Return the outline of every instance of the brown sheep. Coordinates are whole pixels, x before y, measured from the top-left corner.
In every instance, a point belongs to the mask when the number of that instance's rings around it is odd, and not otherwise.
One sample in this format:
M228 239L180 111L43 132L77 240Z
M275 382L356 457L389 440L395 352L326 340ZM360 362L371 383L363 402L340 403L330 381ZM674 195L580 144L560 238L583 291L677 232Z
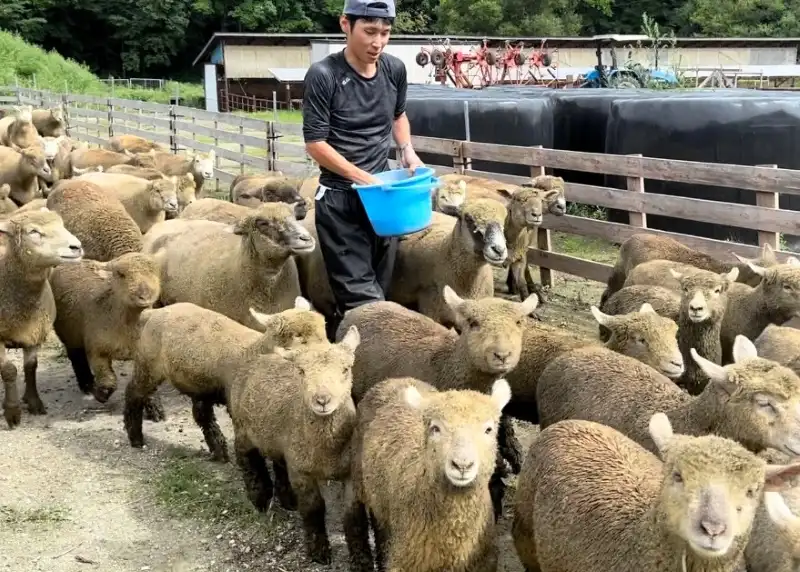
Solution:
M495 381L489 394L467 390L438 391L433 387L412 378L390 379L373 387L358 405L358 424L352 437L351 474L346 486L344 523L351 571L370 572L375 568L368 536L370 513L375 539L378 569L416 572L463 571L488 572L498 569L492 503L487 486L493 473L500 415L510 396L509 385L503 380Z
M216 158L216 152L212 149L207 153L190 153L185 156L175 155L169 152L151 150L149 153L132 154L126 151L127 156L134 160L131 164L147 168L153 168L169 176L182 176L190 173L194 176L196 195L201 196L204 181L214 178L214 166Z
M19 207L39 196L39 188L38 177L50 178L51 170L46 160L42 147L38 143L33 146L17 151L9 147L0 146L0 184L8 183L11 188L10 197Z
M62 179L69 178L74 175L82 174L99 168L102 172L103 166L91 167L88 169L72 169L70 161L70 156L73 151L84 148L88 149L88 145L65 136L59 138L58 149L56 154L51 163L51 179L54 184Z
M3 117L0 121L0 144L18 151L39 145L39 135L32 121L32 106L28 105L22 106L14 106L15 114Z
M177 302L191 302L203 307L214 310L254 329L264 328L251 316L250 307L265 313L274 313L292 307L297 296L301 294L293 255L310 251L316 247L316 242L294 217L292 208L284 203L265 203L232 226L210 221L177 219L156 224L144 238L143 251L153 253L163 247L167 248L167 258L162 271L162 303L166 305Z
M159 180L151 181L130 175L120 174L110 174L104 173L90 173L82 175L76 179L93 183L110 195L120 200L127 211L137 224L144 235L153 225L165 220L166 212L176 213L178 209L177 189L178 177L174 176Z
M651 368L625 356L602 349L581 349L561 356L552 361L539 378L537 392L541 429L565 419L586 419L613 427L644 447L653 451L653 444L647 435L647 420L655 411L663 411L682 433L697 435L713 433L736 440L755 453L770 447L796 455L800 453L800 419L794 414L800 402L800 378L789 369L775 362L758 357L755 347L745 336L737 336L734 363L723 367L701 357L692 348L691 355L711 381L699 396L691 396Z
M736 572L743 569L743 554L763 491L787 488L789 479L800 473L800 465L769 465L733 441L714 435L694 436L674 433L668 417L659 412L646 419L656 455L612 428L587 420L566 420L544 429L531 446L518 482L512 534L519 557L527 570L570 572L611 572L677 571Z
M251 207L233 203L228 201L209 197L205 197L195 201L181 212L178 218L188 220L205 220L214 221L227 224L234 224L243 217L253 213L255 209Z
M60 105L49 109L36 109L32 110L32 121L39 134L43 137L59 137L65 134L65 128L64 105Z
M130 216L121 202L92 183L75 179L65 179L56 184L47 199L47 206L61 215L67 228L81 240L85 258L105 262L130 252L139 252L142 248L142 234L137 224Z
M79 264L55 268L50 278L57 311L54 330L66 350L76 376L79 388L84 394L92 394L99 403L105 403L117 388L117 378L112 366L112 360L131 360L138 338L140 314L157 300L160 292L159 261L156 257L139 253L128 253L107 262L84 260Z
M213 408L215 404L226 404L226 388L235 378L235 366L259 354L273 351L275 347L293 348L312 343L326 341L324 320L320 314L312 311L309 302L298 296L294 308L270 315L250 311L266 331L262 334L218 313L190 303L178 303L154 310L144 312L140 321L141 330L134 357L134 375L127 387L124 423L132 447L141 447L145 444L142 432L142 410L161 384L167 380L180 392L192 398L194 419L202 431L214 461L227 462L229 458L225 438L217 423Z
M68 167L61 175L66 178L79 174L79 170L101 166L104 170L118 164L130 164L134 158L128 155L103 149L93 149L86 147L80 147L70 152L68 159Z
M136 135L117 135L109 139L106 145L106 149L119 153L124 153L126 150L132 153L147 153L152 150L168 152L168 148L161 144Z
M640 306L644 303L649 303L658 314L671 319L677 322L680 313L681 295L678 291L660 286L639 284L630 286L625 286L608 297L600 307L600 310L610 315L615 315L627 313ZM600 324L600 338L605 340L607 333Z
M10 429L21 422L21 407L17 387L17 368L7 356L6 349L22 348L26 390L23 398L30 414L41 415L47 412L37 390L36 378L38 348L44 343L52 328L56 313L52 290L48 279L52 268L64 263L74 263L81 260L83 253L80 241L66 229L60 216L48 209L13 214L10 218L0 221L0 232L3 236L6 250L0 269L0 282L3 286L0 298L0 372L5 389L4 416Z
M800 375L800 330L793 327L768 324L754 342L760 357L775 361L791 369Z
M165 178L166 176L156 169L136 166L128 164L117 164L103 171L107 173L124 174L135 176L149 180L159 180ZM192 184L194 180L192 176Z
M325 505L318 482L331 479L340 481L348 476L350 466L347 450L356 420L356 412L351 395L353 355L360 341L358 330L354 326L337 345L325 341L290 350L276 348L273 353L259 355L241 367L229 390L228 404L234 427L236 456L250 500L259 511L266 511L273 492L273 485L264 459L273 460L273 467L286 466L275 472L276 488L286 491L291 490L297 502L297 508L302 518L308 555L314 563L331 564L331 550L325 525Z
M307 202L299 193L299 187L303 181L295 178L271 174L262 175L246 174L238 175L230 184L230 201L236 204L249 207L257 207L262 202L284 202L295 206L295 215L298 220L302 220L307 214Z

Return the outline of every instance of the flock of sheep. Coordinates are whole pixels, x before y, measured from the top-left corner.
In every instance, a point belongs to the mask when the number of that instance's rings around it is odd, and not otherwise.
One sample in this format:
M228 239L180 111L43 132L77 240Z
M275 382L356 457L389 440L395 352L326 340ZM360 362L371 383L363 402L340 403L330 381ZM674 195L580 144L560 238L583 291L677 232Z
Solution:
M215 417L214 405L225 405L234 427L233 452L253 507L264 512L273 500L301 515L309 559L326 565L332 561L320 481L344 482L344 530L352 571L489 572L497 570L496 522L510 517L516 552L528 572L798 572L800 562L800 463L791 462L800 452L800 331L781 325L800 312L800 260L764 249L757 260L720 261L663 237L639 234L624 242L606 292L591 312L598 323L597 340L540 323L532 313L546 298L532 277L524 255L544 217L565 214L564 181L544 175L519 188L464 175L446 176L432 199L435 213L430 228L402 238L388 300L349 310L335 332L329 326L334 304L313 228L316 178L296 179L277 173L238 176L230 185L230 201L200 197L204 181L213 177L213 154L175 155L146 139L124 135L111 138L106 149L91 149L65 136L63 111L19 107L0 121L0 284L0 371L5 389L4 416L11 429L22 421L16 369L4 350L22 348L27 413L46 413L36 387L37 351L52 329L65 348L81 390L104 404L118 387L111 360L132 360L135 373L125 388L124 427L133 448L144 445L143 421L165 419L157 388L166 381L191 398L193 415L215 461L229 462L228 445ZM526 454L519 449L513 418L540 425L541 431ZM494 296L494 271L504 271L515 301ZM517 478L511 514L502 514L507 481L513 472Z

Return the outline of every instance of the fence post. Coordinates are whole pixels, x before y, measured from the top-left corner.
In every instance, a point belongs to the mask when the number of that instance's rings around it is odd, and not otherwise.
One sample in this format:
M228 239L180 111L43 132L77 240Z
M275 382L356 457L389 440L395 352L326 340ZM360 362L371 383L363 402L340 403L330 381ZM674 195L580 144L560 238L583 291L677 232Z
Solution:
M215 174L220 168L220 158L219 154L215 153L215 163L214 168ZM215 117L213 124L214 133L217 134L219 130L219 122ZM215 135L213 139L214 141L214 146L217 147L219 146L219 138ZM216 187L215 188L216 192L219 192L219 179L218 175L215 179L216 183Z
M245 151L246 147L243 142L243 136L240 141L239 147L241 156L240 169L240 174L244 174L245 169L244 160ZM244 135L244 127L240 119L239 132L240 136Z
M469 103L465 100L463 103L463 108L465 128L465 141L471 141L471 133L469 115ZM464 170L472 170L471 158L463 158L462 169L462 174Z
M113 115L114 107L111 102L111 98L107 98L107 114L108 136L110 140L114 135L113 123L114 123Z
M629 225L632 226L642 228L647 228L647 222L646 213L633 211L629 211ZM643 193L645 192L645 185L643 177L627 177L627 190L629 191ZM628 155L635 157L642 157L642 153Z
M276 169L275 165L274 122L268 120L266 126L267 150L267 171L275 171Z
M176 114L175 105L170 105L169 112L169 118L170 144L171 150L173 154L177 154L178 148L177 135Z
M278 122L277 99L277 92L273 90L272 94L273 110L273 121L277 123Z
M63 111L65 126L65 133L67 137L70 137L70 126L69 103L69 97L67 93L62 94L62 101Z
M552 251L552 238L550 230L539 227L535 235L536 243L538 249L544 251ZM553 271L539 264L540 282L543 287L553 288ZM531 166L530 171L531 179L545 174L545 166ZM531 247L534 237L532 234L529 238L529 247ZM532 147L536 149L543 149L542 144Z
M756 206L779 209L779 193L775 192L770 192L756 191ZM780 245L780 234L776 232L762 231L758 231L758 242L760 247L769 244L774 250L778 250ZM757 166L772 168L777 168L777 164L766 164Z

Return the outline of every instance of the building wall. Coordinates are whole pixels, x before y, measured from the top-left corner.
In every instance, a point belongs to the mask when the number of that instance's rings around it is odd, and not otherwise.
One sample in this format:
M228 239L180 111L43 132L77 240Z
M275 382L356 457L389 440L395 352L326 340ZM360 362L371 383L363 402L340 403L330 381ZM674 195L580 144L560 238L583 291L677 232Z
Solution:
M308 68L311 63L311 46L246 46L224 45L225 70L228 78L265 78L270 77L269 68Z

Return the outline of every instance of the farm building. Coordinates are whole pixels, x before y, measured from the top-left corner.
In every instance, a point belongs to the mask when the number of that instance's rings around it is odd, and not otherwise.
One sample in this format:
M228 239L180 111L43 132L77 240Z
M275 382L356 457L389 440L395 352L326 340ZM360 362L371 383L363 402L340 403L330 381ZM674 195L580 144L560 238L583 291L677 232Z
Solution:
M259 101L268 106L274 98L281 104L297 103L302 97L303 77L310 64L344 48L344 34L305 34L229 33L215 33L196 57L194 65L204 62L207 109L216 111L237 108L259 109ZM518 59L505 79L513 83L546 83L552 80L563 80L586 73L597 63L597 40L592 38L523 38L456 36L445 38L416 35L394 35L386 50L406 62L410 84L440 83L433 64L419 65L417 58L422 51L430 53L447 40L452 47L468 54L480 49L485 40L488 49L495 53L500 65L504 54ZM799 38L679 38L674 48L659 51L659 67L681 68L685 75L702 77L720 69L728 75L747 77L800 77L798 62ZM629 59L652 67L653 49L631 47L632 42L623 36L606 42L603 51L603 63L611 63L610 47L615 46L619 59ZM544 51L553 63L546 67L533 59ZM522 42L521 56L516 56L505 49ZM499 77L499 69L493 69L492 73ZM481 77L472 83L481 83Z

